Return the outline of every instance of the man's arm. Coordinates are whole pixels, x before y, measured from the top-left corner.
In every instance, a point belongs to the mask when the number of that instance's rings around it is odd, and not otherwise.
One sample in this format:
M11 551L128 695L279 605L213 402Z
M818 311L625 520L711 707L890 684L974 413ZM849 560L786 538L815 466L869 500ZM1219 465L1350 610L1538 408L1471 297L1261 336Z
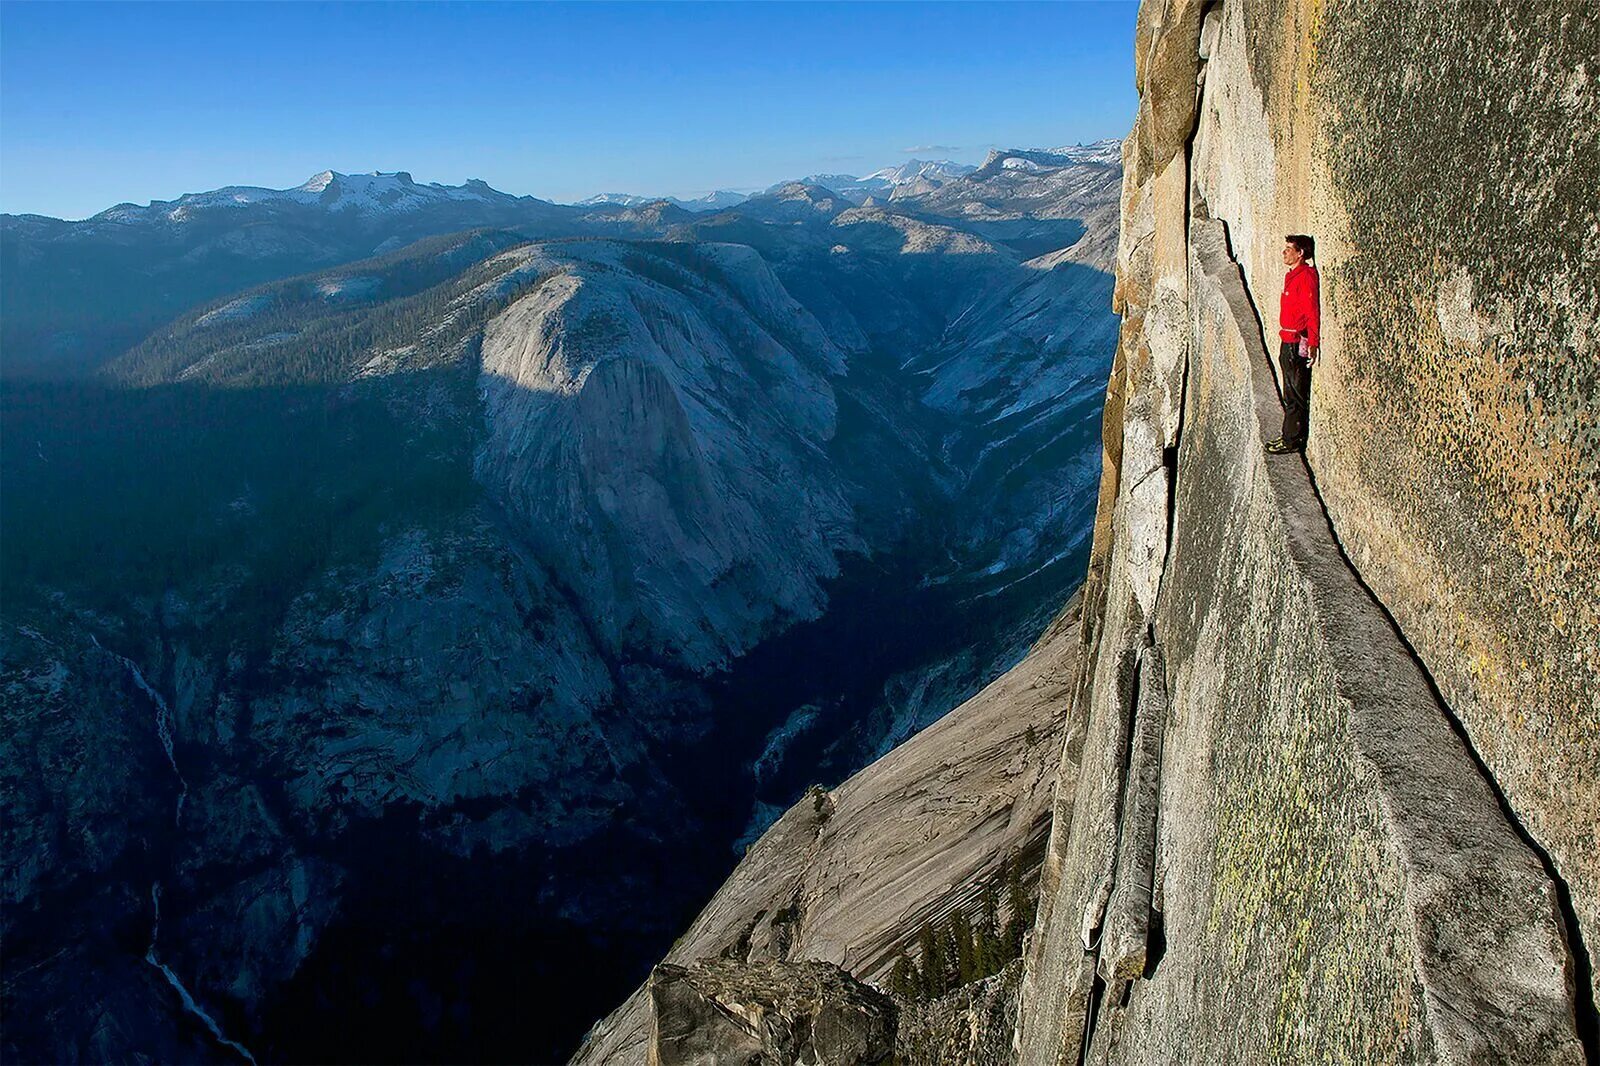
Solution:
M1320 279L1318 271L1310 271L1307 296L1306 330L1308 350L1308 365L1315 365L1319 359L1320 347Z
M1314 349L1320 347L1320 279L1318 271L1310 271L1307 284L1306 317L1305 325L1309 346Z

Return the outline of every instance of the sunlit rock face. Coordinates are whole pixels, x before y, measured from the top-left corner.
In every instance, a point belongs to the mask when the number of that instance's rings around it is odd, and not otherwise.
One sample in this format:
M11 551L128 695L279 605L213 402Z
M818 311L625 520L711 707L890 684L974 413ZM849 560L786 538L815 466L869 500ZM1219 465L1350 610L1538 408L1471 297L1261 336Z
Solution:
M1050 626L1022 661L963 705L831 790L815 789L790 808L752 844L736 868L666 955L664 962L680 968L718 957L756 964L779 960L818 960L842 967L856 979L883 987L901 953L915 954L918 933L925 923L945 921L954 908L977 914L985 887L1003 862L1019 863L1031 882L1047 832L1059 729L1080 653L1076 600ZM954 1048L956 1034L967 1032L974 1047L1009 1046L1018 970L978 994L973 988L914 1010L909 1049ZM650 983L646 982L591 1030L573 1061L584 1066L641 1066L649 1049L652 1012Z
M838 409L828 377L845 371L845 356L748 247L705 246L706 267L736 280L722 288L664 259L654 263L662 282L626 269L648 260L625 246L586 243L541 248L528 268L554 276L492 320L485 331L481 384L489 433L478 462L480 477L516 511L564 581L591 607L609 651L636 650L704 671L749 648L773 616L813 617L823 602L820 581L838 574L835 552L864 548L828 450Z
M1141 110L1126 143L1116 302L1124 322L1106 403L1104 472L1085 602L1085 656L1063 750L1039 916L1024 982L1018 1049L1023 1063L1186 1061L1581 1062L1595 1035L1592 956L1600 914L1596 783L1600 744L1596 438L1594 432L1597 215L1596 23L1575 5L1488 6L1145 2L1135 38ZM1308 457L1265 455L1280 418L1274 367L1282 236L1313 233L1322 274L1323 358L1314 375Z

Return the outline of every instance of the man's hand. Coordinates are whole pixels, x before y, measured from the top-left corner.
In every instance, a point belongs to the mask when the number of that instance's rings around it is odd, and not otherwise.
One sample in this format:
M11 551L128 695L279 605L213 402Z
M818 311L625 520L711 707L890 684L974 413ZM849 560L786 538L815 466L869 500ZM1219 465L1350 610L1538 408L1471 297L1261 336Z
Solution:
M1319 347L1314 345L1308 345L1306 349L1306 359L1308 367L1315 366L1319 359Z

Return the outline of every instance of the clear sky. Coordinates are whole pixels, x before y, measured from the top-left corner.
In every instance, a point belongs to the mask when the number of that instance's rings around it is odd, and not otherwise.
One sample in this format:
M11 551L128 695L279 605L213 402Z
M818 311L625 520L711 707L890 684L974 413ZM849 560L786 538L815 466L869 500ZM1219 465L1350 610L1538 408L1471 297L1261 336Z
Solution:
M460 182L476 176L507 192L567 201L606 191L683 195L719 188L750 189L810 173L864 173L914 157L979 161L990 147L1047 147L1126 134L1133 116L1133 3L793 4L586 3L134 4L0 3L0 210L81 218L119 202L146 202L231 184L292 187L318 171L409 170L418 181Z

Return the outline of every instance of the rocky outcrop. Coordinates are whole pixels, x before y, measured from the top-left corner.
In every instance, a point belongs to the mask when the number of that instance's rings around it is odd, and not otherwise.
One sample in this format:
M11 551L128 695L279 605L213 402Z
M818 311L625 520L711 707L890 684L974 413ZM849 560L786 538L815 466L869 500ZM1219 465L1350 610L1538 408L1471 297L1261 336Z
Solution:
M919 1066L1010 1066L1014 1061L1013 1045L1022 962L1016 959L995 975L966 985L931 1002L901 1005L896 1050L897 1062Z
M629 794L617 781L606 781L613 754L595 712L614 696L613 681L584 637L585 629L538 569L525 566L484 526L442 536L414 528L392 538L372 568L332 573L290 606L275 661L285 681L273 691L226 701L214 718L192 712L183 735L223 749L241 729L272 760L286 814L304 833L336 833L399 802L435 809L490 796L526 793L530 800L521 810L504 809L468 830L452 845L463 852L530 834L579 840L606 822L604 804ZM227 673L208 681L227 696L245 688L247 683ZM238 782L229 781L211 798L225 812ZM508 625L510 619L539 617L540 627Z
M1018 1045L1021 1063L1189 1061L1578 1062L1595 1053L1592 949L1597 915L1597 678L1595 470L1600 454L1583 398L1594 394L1596 203L1595 23L1572 5L1475 6L1145 1L1135 33L1141 106L1125 157L1116 305L1124 320L1105 410L1105 465L1082 623L1085 652L1063 748L1038 921L1026 968ZM1281 418L1273 362L1282 234L1315 234L1323 280L1323 360L1315 373L1307 458L1263 453Z
M837 966L816 962L745 962L712 959L687 968L663 964L651 973L649 991L652 1013L648 1066L715 1066L720 1063L758 1063L765 1066L869 1066L889 1062L895 1049L897 1008L889 997L858 981Z
M1045 836L1059 721L1078 647L1075 605L1052 626L1023 661L965 704L831 791L816 789L784 814L749 850L734 872L665 958L673 966L720 956L741 961L816 959L841 966L862 981L884 983L898 953L911 949L922 923L942 920L957 906L976 914L985 880L1008 856L1020 862L1037 854ZM645 1061L649 992L643 985L623 1005L596 1025L573 1061L582 1064L637 1064Z

